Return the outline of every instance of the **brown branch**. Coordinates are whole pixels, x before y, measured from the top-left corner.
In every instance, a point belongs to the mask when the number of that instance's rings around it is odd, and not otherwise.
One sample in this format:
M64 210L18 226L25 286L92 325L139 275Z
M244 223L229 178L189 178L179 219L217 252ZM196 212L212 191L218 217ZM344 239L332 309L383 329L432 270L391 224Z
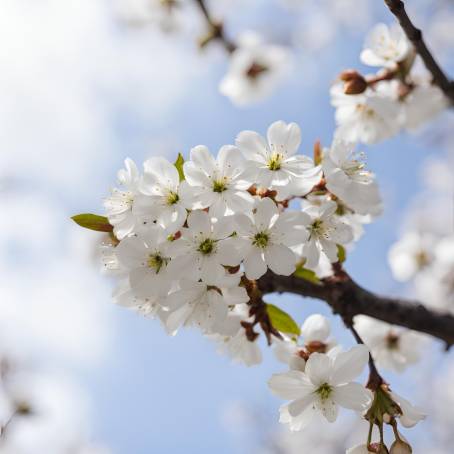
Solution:
M383 297L367 291L354 282L344 271L337 273L335 277L322 280L320 284L313 283L304 279L293 276L281 276L268 272L258 281L259 287L263 293L286 292L323 300L329 304L334 313L341 315L345 323L350 323L355 315L363 314L395 325L399 325L423 333L428 334L441 340L445 343L447 348L454 344L454 316L433 311L425 307L419 302L406 300L398 298Z
M209 30L207 35L202 39L200 43L201 47L203 47L210 42L214 40L218 40L225 48L227 52L232 53L236 49L236 45L232 41L227 38L225 34L224 29L222 22L218 22L213 19L206 5L205 0L194 0L196 4L199 8L208 26Z
M422 59L427 69L432 75L433 79L433 83L441 89L454 106L454 81L448 78L435 59L425 43L421 30L416 28L406 12L404 2L400 0L384 0L389 9L397 19L409 40L412 42L415 49Z

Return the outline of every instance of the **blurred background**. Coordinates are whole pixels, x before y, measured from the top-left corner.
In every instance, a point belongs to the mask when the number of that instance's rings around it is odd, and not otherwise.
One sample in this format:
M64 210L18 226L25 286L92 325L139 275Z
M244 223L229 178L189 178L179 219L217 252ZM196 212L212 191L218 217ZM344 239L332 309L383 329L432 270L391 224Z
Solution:
M292 69L283 83L269 97L254 105L238 109L217 88L228 67L228 56L222 46L214 42L200 50L197 43L207 28L193 0L183 0L173 18L156 13L154 2L126 0L0 0L0 198L3 208L0 217L0 374L10 380L10 395L0 392L0 419L4 425L15 412L24 417L11 419L2 452L21 454L275 453L290 454L299 452L340 453L362 438L350 419L340 419L336 425L291 436L278 425L278 400L268 391L267 382L271 374L285 370L268 350L261 365L250 368L233 364L196 331L184 330L169 338L158 323L110 303L114 283L101 274L96 250L101 236L72 224L70 216L83 212L102 213L102 201L116 183L116 173L127 156L139 163L151 156L164 155L173 161L179 151L187 157L191 147L205 143L214 153L221 145L232 143L240 130L250 129L263 133L274 120L295 121L303 128L302 152L310 155L316 139L329 146L335 126L328 88L341 70L352 67L365 70L358 60L366 32L377 22L393 23L393 18L381 2L370 0L220 0L207 2L216 18L223 18L226 34L233 38L246 29L260 32L268 41L292 48ZM387 261L387 251L416 210L434 205L435 191L449 201L440 207L447 228L453 229L452 179L439 186L433 163L452 169L454 115L447 112L417 134L405 134L367 148L368 167L377 174L385 202L384 216L366 228L366 234L348 256L347 270L364 287L386 294L411 294L411 290L393 280ZM454 358L434 341L428 348L423 362L401 375L385 374L396 390L424 408L431 417L405 436L415 442L416 452L451 453L454 437L449 428L450 409L454 403ZM421 27L444 68L454 75L454 9L451 0L414 0L409 6L411 15ZM314 311L330 316L336 338L346 347L354 342L323 303L288 295L270 297L301 322ZM436 223L438 215L425 211Z

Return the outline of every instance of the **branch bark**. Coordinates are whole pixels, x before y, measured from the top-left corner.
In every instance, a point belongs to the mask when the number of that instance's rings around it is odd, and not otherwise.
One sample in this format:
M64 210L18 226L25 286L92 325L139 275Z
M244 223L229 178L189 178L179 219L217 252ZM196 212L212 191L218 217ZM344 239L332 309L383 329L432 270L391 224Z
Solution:
M407 37L413 44L417 53L420 55L427 69L432 75L434 84L435 84L441 89L451 102L454 106L454 81L448 78L448 77L441 68L428 48L423 38L422 31L415 26L406 12L404 2L401 0L384 0L389 9L399 22Z
M398 325L423 333L428 334L443 341L448 349L454 342L454 316L430 310L417 301L410 301L398 298L385 297L377 295L363 288L353 281L347 273L340 271L335 277L322 280L320 284L313 283L304 279L293 276L282 276L269 272L259 279L258 284L263 293L291 293L322 300L329 304L335 314L339 314L347 324L352 322L353 316L363 314L384 321L391 324Z

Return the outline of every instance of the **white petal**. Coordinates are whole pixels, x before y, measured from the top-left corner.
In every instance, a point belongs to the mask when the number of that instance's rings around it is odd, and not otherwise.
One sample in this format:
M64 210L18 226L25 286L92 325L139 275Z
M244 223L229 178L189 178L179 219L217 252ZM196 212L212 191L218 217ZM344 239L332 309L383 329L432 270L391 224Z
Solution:
M299 399L305 397L313 392L314 388L307 380L302 372L294 370L295 371L290 371L280 374L274 374L269 381L268 384L273 393L283 399L290 400Z
M284 121L277 121L268 128L267 137L269 143L272 150L278 152L283 150L288 157L296 153L301 141L301 132L299 126L295 123L286 124Z
M244 261L245 273L248 279L257 279L266 273L267 267L263 258L261 249L257 248L258 247L253 247L251 251L247 256Z
M294 253L287 247L283 245L277 244L272 244L266 248L264 253L266 262L268 266L275 274L288 276L295 271L296 261L296 257Z
M255 224L258 230L264 230L269 228L276 219L278 215L278 209L275 203L271 198L265 197L257 203L256 211L254 214L254 218Z
M316 394L310 393L305 396L296 400L295 400L288 405L288 411L291 417L297 417L306 411L309 407L313 405L313 404L316 399Z
M198 210L196 211L192 211L188 216L188 225L190 229L194 232L202 235L207 236L211 234L211 224L210 219L207 213L203 211Z
M320 353L314 352L316 353L312 353L306 363L305 373L306 373L312 383L317 387L325 383L330 383L331 367L331 360L327 355Z
M356 345L348 351L339 353L334 359L333 363L332 382L333 385L339 385L353 381L364 369L369 359L369 352L366 346L362 345Z
M333 391L332 397L335 402L341 406L345 408L357 411L366 411L372 400L372 396L370 391L363 386L357 383L352 382L347 384L335 387Z

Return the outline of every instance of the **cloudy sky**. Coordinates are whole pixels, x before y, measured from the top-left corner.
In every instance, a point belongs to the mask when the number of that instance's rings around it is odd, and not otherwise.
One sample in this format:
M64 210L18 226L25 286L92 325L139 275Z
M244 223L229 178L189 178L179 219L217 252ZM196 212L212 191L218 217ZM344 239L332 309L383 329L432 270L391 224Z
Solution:
M224 1L216 8L227 17L228 30L233 34L249 26L284 44L296 43L294 69L287 82L268 99L251 108L239 110L217 92L218 84L227 67L226 54L215 45L199 53L194 42L202 26L195 13L182 18L182 30L175 34L164 33L157 27L127 27L112 2L97 0L2 0L0 7L0 190L2 206L0 229L0 319L2 343L15 354L39 364L39 368L68 377L84 390L90 411L91 438L109 446L114 453L247 453L254 447L254 436L238 439L232 432L234 424L225 414L238 402L247 402L270 415L268 421L277 420L278 401L268 392L266 380L281 367L269 353L261 366L249 369L234 365L216 353L213 345L195 332L185 331L170 339L156 323L111 304L112 282L100 275L96 257L97 233L79 230L68 218L78 212L102 212L102 200L115 183L116 171L127 156L139 162L152 155L187 155L191 147L203 143L215 152L221 145L232 143L239 130L250 129L264 133L269 123L279 119L300 123L303 133L303 150L309 154L315 139L329 145L334 127L333 110L329 103L329 85L342 68L360 67L358 56L368 25L380 19L392 22L384 8L360 8L355 21L339 7L325 22L322 9L307 6L312 22L295 14L295 1ZM426 156L441 153L430 140L406 134L368 149L368 166L377 174L387 206L383 217L371 226L348 259L348 270L363 286L385 293L405 292L393 280L386 263L387 249L397 237L404 214L403 209L421 188L420 170ZM292 311L299 322L314 310L329 314L322 304L288 296L270 298ZM346 346L352 343L348 335L341 331L338 319L332 322ZM447 38L438 27L433 39L442 46ZM413 379L407 374L398 383Z

